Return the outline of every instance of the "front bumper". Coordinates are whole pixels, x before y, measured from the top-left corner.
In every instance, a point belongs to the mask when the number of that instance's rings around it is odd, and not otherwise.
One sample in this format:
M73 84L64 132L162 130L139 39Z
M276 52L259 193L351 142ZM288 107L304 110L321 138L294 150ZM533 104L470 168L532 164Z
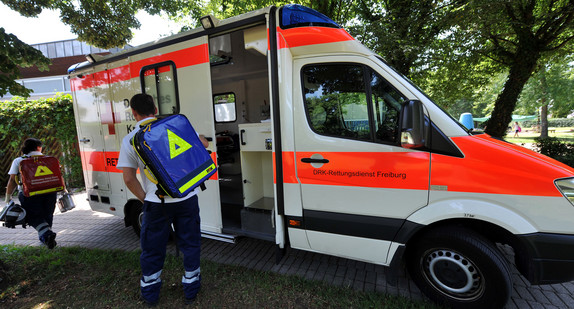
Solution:
M527 253L528 258L517 255L517 265L521 273L529 280L531 284L549 284L566 282L574 280L574 235L542 233L533 233L535 234L517 235Z

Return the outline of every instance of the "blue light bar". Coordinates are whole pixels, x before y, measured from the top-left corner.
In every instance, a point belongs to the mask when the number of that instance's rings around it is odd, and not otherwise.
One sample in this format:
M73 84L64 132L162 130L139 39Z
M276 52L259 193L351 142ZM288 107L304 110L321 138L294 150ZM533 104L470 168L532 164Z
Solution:
M312 9L296 4L290 4L282 7L280 15L280 25L282 29L299 27L316 26L324 27L341 28L338 24L326 16Z

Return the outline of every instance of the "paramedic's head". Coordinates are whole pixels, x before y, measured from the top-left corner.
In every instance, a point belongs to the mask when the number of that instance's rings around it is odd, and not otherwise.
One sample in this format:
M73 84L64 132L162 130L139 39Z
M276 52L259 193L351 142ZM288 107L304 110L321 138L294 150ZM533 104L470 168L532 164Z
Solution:
M141 93L143 94L137 94L132 97L130 101L130 106L135 117L141 117L141 119L154 116L157 111L154 102L153 97L150 95Z
M25 140L22 146L21 150L23 154L28 154L33 151L41 151L42 143L40 140L33 138L29 138Z

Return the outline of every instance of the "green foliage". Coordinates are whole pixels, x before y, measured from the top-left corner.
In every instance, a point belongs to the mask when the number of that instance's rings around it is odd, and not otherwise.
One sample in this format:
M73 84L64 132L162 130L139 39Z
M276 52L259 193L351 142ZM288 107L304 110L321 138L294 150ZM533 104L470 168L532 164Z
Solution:
M21 77L19 69L36 65L40 70L47 70L50 60L44 56L40 51L24 43L12 34L7 34L4 29L0 27L0 73L0 98L9 92L13 95L29 96L30 90L15 81Z
M0 145L6 145L0 151L0 156L5 156L9 154L19 153L19 149L25 139L31 137L42 139L45 145L57 145L55 149L45 148L44 153L48 155L57 155L61 153L59 160L63 167L64 177L69 187L83 187L83 178L80 158L77 147L77 135L75 125L72 99L70 95L60 95L53 98L43 99L32 101L27 101L21 98L15 98L9 101L0 101L0 134L1 138Z
M569 166L574 167L574 144L561 142L558 138L554 137L546 137L544 138L539 138L535 139L535 146L538 150L538 152L555 159Z

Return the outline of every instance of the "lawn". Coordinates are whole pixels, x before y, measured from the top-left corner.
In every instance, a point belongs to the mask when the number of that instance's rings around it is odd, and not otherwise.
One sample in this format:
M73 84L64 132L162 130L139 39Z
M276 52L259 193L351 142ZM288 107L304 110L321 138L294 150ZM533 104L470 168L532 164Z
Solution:
M48 250L43 247L21 247L8 245L0 247L0 308L40 308L44 309L67 308L142 308L144 304L139 299L139 252L62 247L54 250ZM310 281L300 277L253 270L238 266L220 264L205 260L201 260L202 288L192 308L394 308L439 308L434 305L423 301L415 301L399 296L392 296L381 293L356 291L351 288L337 287L324 282ZM184 300L181 288L182 262L180 257L168 254L162 275L163 284L160 301L158 308L184 308Z
M510 130L504 138L506 141L517 144L530 144L535 143L535 138L539 137L541 133L533 131L533 128L522 128L522 132L518 133L518 138L513 137L514 131L510 132ZM574 127L566 127L554 128L550 127L549 130L549 137L556 137L564 142L570 143L574 143Z

